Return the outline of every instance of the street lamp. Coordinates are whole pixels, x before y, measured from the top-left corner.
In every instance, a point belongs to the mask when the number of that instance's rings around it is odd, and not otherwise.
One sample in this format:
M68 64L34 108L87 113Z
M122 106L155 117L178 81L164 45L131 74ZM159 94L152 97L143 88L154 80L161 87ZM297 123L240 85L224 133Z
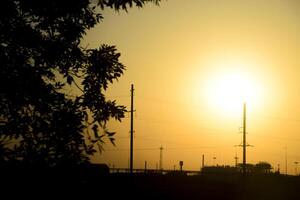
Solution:
M296 161L294 162L295 166L295 175L297 175L297 167L298 161Z
M213 157L213 166L215 166L215 163L216 157Z

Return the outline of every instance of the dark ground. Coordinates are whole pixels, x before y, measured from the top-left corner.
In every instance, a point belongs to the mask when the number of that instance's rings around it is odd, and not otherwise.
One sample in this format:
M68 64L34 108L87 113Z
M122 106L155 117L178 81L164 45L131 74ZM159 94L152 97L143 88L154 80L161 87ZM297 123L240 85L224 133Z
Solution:
M220 199L225 200L229 199L246 200L250 199L261 200L279 200L291 199L295 200L300 199L300 177L279 175L274 174L268 175L249 175L246 179L239 175L208 175L188 176L182 175L138 174L131 176L127 174L112 174L82 173L72 169L58 170L53 170L19 169L12 172L8 171L1 171L1 194L0 199L11 199L20 198L24 199L33 198L44 199L48 198L55 199L133 199L213 199Z

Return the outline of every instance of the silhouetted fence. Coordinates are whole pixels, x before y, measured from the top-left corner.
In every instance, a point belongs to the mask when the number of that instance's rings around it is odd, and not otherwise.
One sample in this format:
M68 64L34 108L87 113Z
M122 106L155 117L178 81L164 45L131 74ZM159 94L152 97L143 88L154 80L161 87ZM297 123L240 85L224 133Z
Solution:
M185 170L179 171L181 170L168 170L150 169L133 169L133 173L138 174L144 173L145 174L161 174L165 175L168 174L173 175L171 174L178 175L199 175L200 173L200 171ZM130 169L126 168L110 168L110 173L130 173Z

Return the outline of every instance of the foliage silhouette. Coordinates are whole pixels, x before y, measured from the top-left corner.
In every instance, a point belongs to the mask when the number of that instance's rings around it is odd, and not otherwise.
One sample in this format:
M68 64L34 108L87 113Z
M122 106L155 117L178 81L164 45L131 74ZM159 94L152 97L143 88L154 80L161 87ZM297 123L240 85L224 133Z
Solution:
M99 0L94 2L86 0L68 0L64 1L58 0L45 1L31 0L24 1L18 0L3 0L0 4L0 59L1 63L0 78L0 92L1 96L0 107L1 118L0 133L0 162L17 161L31 165L56 166L67 164L84 163L89 161L89 155L93 154L97 145L102 151L103 138L108 137L110 141L114 142L114 133L107 130L105 125L109 119L113 118L120 121L124 117L125 107L107 99L104 94L110 84L117 80L124 72L125 66L119 62L120 53L118 53L116 47L104 44L96 49L85 49L80 46L80 42L87 30L92 28L102 20L101 12L107 7L117 10L126 10L133 6L143 7L145 3L150 2L158 4L159 0ZM85 129L93 129L94 136L89 135L85 137L84 133ZM77 88L73 94L69 93L70 87L73 91Z

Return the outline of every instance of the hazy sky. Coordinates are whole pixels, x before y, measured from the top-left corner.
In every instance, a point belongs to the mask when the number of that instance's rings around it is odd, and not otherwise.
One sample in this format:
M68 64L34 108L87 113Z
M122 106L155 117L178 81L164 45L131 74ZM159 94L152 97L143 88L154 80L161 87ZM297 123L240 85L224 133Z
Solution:
M117 12L107 9L104 13L104 21L88 32L81 46L96 47L103 43L116 45L121 55L121 61L127 68L124 75L110 87L107 96L130 109L130 83L134 84L136 90L134 99L136 112L134 122L135 137L134 168L143 168L146 160L149 168L155 168L159 161L159 147L163 145L163 168L168 169L178 168L179 161L184 160L184 169L200 170L202 154L205 154L206 164L234 165L236 152L242 162L242 148L233 146L242 143L242 134L239 134L242 123L242 113L241 90L246 91L247 111L247 140L253 147L248 148L248 162L268 161L277 169L279 163L281 172L285 172L285 146L287 146L288 164L289 173L295 173L295 161L300 161L300 2L295 0L169 0L161 2L160 6L148 5L142 9L133 8L126 12ZM115 148L107 141L104 153L95 155L94 160L98 162L105 162L116 167L128 167L129 155L129 115L120 123L110 122L109 127L117 132ZM216 157L215 163L212 157Z

